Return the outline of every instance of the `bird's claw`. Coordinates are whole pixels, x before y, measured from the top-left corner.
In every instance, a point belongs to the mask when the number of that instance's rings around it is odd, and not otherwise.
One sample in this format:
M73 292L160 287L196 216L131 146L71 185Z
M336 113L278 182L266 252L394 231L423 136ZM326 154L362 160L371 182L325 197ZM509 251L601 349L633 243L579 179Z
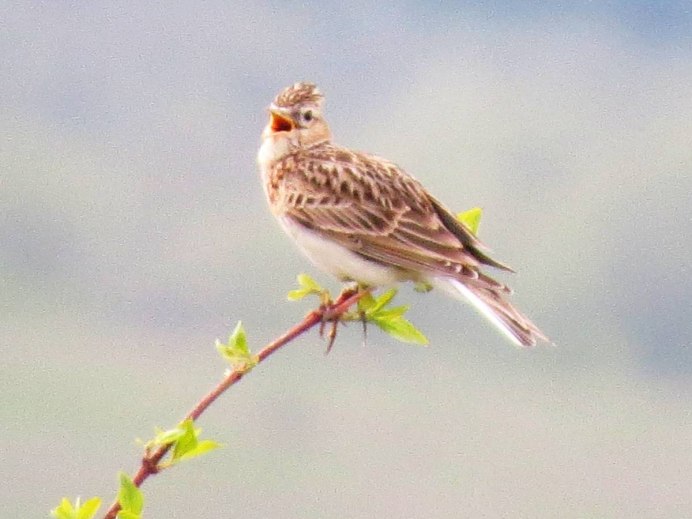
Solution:
M337 334L339 324L344 312L337 310L337 305L329 298L329 294L327 293L322 295L322 300L319 309L321 316L321 321L319 331L320 336L324 338L327 323L332 323L326 335L328 342L327 348L325 354L329 353L334 345ZM355 285L352 287L345 288L340 295L337 302L342 301L358 293L361 287ZM363 320L365 326L364 315Z
M332 325L327 336L328 340L328 344L325 353L325 355L329 354L335 342L337 334L337 330L339 322L338 319L332 321Z
M325 336L325 331L327 323L331 323L330 328L326 335L328 342L327 348L325 354L328 354L331 350L334 344L337 334L338 325L342 314L339 312L335 312L333 303L331 301L327 304L323 303L320 307L320 311L322 316L319 331L320 336L324 338Z

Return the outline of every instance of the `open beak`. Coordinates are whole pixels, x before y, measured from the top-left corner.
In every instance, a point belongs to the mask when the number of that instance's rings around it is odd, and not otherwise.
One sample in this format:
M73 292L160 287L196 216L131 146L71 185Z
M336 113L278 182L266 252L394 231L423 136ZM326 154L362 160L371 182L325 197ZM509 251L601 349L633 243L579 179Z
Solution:
M270 121L269 125L273 133L284 132L289 132L295 128L295 124L291 116L277 108L273 107L269 107L270 117Z

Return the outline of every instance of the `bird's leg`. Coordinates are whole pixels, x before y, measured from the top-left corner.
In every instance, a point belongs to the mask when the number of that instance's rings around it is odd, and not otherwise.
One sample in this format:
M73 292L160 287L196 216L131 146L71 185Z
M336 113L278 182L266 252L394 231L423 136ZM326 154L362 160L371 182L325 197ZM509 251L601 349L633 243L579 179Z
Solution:
M327 321L326 317L328 313L330 308L333 306L333 302L328 291L324 290L320 295L320 302L319 311L322 316L319 331L320 336L324 338L325 325Z
M320 336L324 337L325 328L327 322L331 322L330 330L327 334L328 344L325 354L329 353L334 345L337 334L339 324L342 318L343 312L337 313L335 311L336 303L329 298L327 293L327 298L323 297L322 302L320 306L320 310L322 314L322 321L320 325ZM363 290L368 288L355 283L353 285L345 287L337 299L337 303L345 300Z
M345 286L340 295L340 298L346 299L347 298L358 293L361 290L367 289L367 287L356 282L352 282Z
M362 324L363 334L363 346L367 346L367 322L366 313L362 310L358 310L358 314L360 318ZM366 285L357 284L355 288L355 293L361 290L368 290L371 288Z
M323 293L322 302L320 306L320 310L322 313L322 319L319 332L321 337L324 337L325 328L327 322L331 322L331 326L329 331L327 334L328 343L325 355L329 354L335 342L337 334L338 325L340 321L341 315L334 312L335 302L330 299L328 293ZM344 289L337 300L343 300L356 293L353 289Z
M325 352L325 355L329 354L334 344L337 334L337 328L339 323L339 319L337 318L332 321L331 329L328 334L328 343L327 348Z
M324 303L319 307L322 315L319 332L321 337L325 336L324 332L325 332L326 323L330 321L331 326L327 335L328 343L325 355L330 352L334 344L337 334L337 330L342 314L338 314L334 312L335 305L331 300L327 303Z
M365 347L367 344L367 321L365 312L361 310L360 312L359 310L360 319L362 324L363 336L363 346Z

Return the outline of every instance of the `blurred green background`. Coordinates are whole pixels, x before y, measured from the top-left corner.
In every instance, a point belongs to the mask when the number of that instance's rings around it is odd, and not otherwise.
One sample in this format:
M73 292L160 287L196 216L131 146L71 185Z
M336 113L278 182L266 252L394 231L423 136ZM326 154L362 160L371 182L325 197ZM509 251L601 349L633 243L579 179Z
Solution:
M339 143L396 160L453 209L485 208L480 237L520 273L502 278L516 289L515 301L559 346L519 352L468 307L434 293L421 296L406 288L398 298L413 305L411 318L432 340L429 349L403 345L372 329L365 348L357 325L343 331L331 355L314 332L286 348L223 397L199 422L207 435L226 443L224 449L146 482L146 517L250 518L423 517L668 518L692 516L692 326L690 296L692 289L692 14L689 2L516 2L399 2L319 2L180 2L4 2L0 19L0 459L3 517L45 517L62 496L115 496L117 470L133 471L141 454L133 439L151 437L154 426L171 426L220 378L225 367L212 347L242 318L255 349L301 318L310 305L285 301L296 274L305 270L334 289L339 286L311 268L281 232L267 211L254 160L268 104L280 89L298 80L315 81L327 95L327 115Z

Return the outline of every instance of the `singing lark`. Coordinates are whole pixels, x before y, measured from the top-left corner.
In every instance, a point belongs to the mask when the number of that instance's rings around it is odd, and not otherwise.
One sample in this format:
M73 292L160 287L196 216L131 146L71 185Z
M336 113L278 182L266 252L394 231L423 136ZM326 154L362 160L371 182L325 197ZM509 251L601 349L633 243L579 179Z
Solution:
M284 230L315 265L343 281L354 281L374 288L403 281L421 282L468 300L517 346L533 346L538 339L548 340L535 325L507 301L511 289L482 272L482 265L509 271L513 269L489 257L485 246L415 179L393 163L375 156L341 147L333 143L331 133L322 111L324 97L313 83L297 83L280 92L269 107L269 121L263 132L258 158L264 188L271 210Z

